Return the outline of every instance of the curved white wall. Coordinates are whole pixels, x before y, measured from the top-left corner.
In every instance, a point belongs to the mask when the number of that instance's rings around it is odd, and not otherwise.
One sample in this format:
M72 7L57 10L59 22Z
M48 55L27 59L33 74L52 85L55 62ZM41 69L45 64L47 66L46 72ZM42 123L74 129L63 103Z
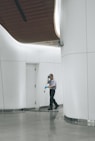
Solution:
M95 1L93 0L62 0L61 9L62 7L61 20L61 39L64 43L64 45L62 49L63 71L63 76L64 96L64 113L67 117L74 118L91 120L95 120L95 85L94 87L95 81L95 54L95 50L94 46L95 42L94 36L95 38L95 15L94 17L95 10L94 5L95 7Z
M27 95L26 90L26 63L35 64L39 64L39 67L37 77L37 95L38 107L40 106L44 106L48 105L49 94L45 95L44 92L44 86L46 83L47 79L47 75L52 72L53 73L60 84L57 91L60 91L60 99L58 96L59 92L57 95L56 93L56 98L59 104L61 104L63 103L62 98L62 85L60 76L61 70L61 51L59 48L44 46L39 45L27 44L20 43L13 39L1 25L0 28L0 109L14 109L27 108L26 105L26 99ZM31 99L29 100L30 104L31 104Z
M0 106L0 109L16 109L25 107L26 103L25 97L26 99L25 92L25 78L26 80L25 73L25 53L22 49L22 53L21 54L21 49L19 49L19 43L14 40L1 25L0 27L0 62L1 80L0 86L2 90L1 94L0 92L0 97L2 96L1 100L2 102L2 106Z

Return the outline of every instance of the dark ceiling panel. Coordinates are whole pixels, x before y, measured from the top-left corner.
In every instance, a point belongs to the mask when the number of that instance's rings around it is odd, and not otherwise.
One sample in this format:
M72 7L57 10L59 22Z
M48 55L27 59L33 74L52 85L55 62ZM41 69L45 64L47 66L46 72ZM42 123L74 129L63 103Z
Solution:
M0 7L0 24L2 24L5 29L17 40L21 42L36 42L45 41L54 40L58 39L55 33L54 28L53 18L54 10L54 0L1 0Z

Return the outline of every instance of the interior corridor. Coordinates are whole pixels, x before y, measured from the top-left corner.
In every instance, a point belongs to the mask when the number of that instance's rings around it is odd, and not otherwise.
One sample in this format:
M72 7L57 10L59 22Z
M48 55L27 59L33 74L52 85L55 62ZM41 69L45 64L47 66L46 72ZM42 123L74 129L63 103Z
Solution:
M95 139L95 127L91 127L76 125L71 124L64 121L62 113L62 106L61 108L60 106L58 111L53 111L41 110L40 112L31 110L29 111L23 111L5 112L1 112L0 115L0 141L40 141L75 141L94 141Z

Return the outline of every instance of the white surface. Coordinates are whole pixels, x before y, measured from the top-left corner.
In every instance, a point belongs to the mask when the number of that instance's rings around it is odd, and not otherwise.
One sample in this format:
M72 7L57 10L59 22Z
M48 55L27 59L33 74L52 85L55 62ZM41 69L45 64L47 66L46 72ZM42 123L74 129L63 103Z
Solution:
M61 71L60 66L61 68L61 52L60 48L44 46L39 45L27 44L23 44L16 41L12 38L2 26L0 26L0 58L1 64L2 74L0 77L2 76L3 87L3 91L2 88L2 83L0 83L0 88L1 96L5 97L4 98L3 107L5 109L10 109L25 108L34 107L33 102L34 104L34 99L31 103L31 98L30 93L27 93L29 94L27 98L27 95L26 88L27 88L26 81L26 73L27 69L26 65L27 63L34 64L38 64L40 67L40 72L38 68L37 75L37 85L36 100L37 104L34 106L38 107L41 106L45 106L49 104L49 95L46 96L43 91L44 91L44 87L45 85L41 82L46 82L47 74L50 73L56 72L57 75L59 86L60 95L62 96L62 91L61 89L62 85L61 80L62 80L60 76ZM63 102L62 97L56 96L56 98L58 101L58 102L62 104ZM33 74L29 74L28 78L30 77L31 78ZM1 100L1 105L0 110L2 107L2 97ZM43 71L46 75L44 77L43 73ZM31 80L28 79L28 80L29 84ZM30 91L30 87L29 90L27 90L28 92ZM40 65L42 63L45 65ZM59 75L60 78L58 78ZM1 77L0 80L1 82ZM41 95L42 97L39 96ZM48 62L48 66L47 64Z
M88 115L87 102L87 70L86 72L87 68L86 55L84 54L76 54L74 55L69 55L63 58L63 82L64 92L63 90L64 96L63 95L64 103L64 114L69 117L74 118L83 119L87 119Z
M85 0L62 0L62 18L64 19L60 20L64 23L62 24L61 22L61 37L64 43L62 55L74 53L79 53L79 52L81 53L86 51L86 23L85 18L86 20L85 13Z
M64 107L65 115L72 118L84 119L88 119L89 111L88 89L88 70L87 66L88 62L87 57L87 15L86 0L63 0L62 3L62 12L64 20L62 20L61 27L62 31L61 32L62 36L60 37L63 38L64 43L64 47L62 48L63 68L63 77L64 93Z
M36 76L37 76L35 68L36 68L36 65L30 64L27 63L26 66L26 108L32 108L30 107L35 108L36 106L36 102L37 104L36 97L36 89L35 85L37 85L36 80Z
M60 48L55 47L51 47L40 45L26 44L20 43L14 40L4 28L0 25L0 55L1 53L0 57L3 62L5 60L14 61L12 60L17 61L24 61L28 63L34 63L47 62L51 62L60 63L61 61L61 52Z
M62 11L63 16L61 15L64 19L61 20L61 38L64 42L64 47L62 48L63 68L63 76L65 80L63 80L64 89L64 108L65 114L69 117L73 118L77 118L91 120L95 120L95 85L94 87L95 81L95 62L94 64L95 56L95 38L94 40L95 34L95 19L94 15L95 11L94 4L95 6L95 1L93 0L63 0L62 3Z
M25 89L25 84L26 86L25 81L25 62L9 62L5 61L7 62L3 62L1 63L2 71L3 87L4 104L4 108L7 109L13 109L22 108L26 106L26 102Z

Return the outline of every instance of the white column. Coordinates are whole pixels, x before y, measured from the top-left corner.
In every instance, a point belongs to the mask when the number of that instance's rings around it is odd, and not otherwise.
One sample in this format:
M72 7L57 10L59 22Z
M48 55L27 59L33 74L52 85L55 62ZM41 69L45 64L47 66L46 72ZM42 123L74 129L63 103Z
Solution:
M62 7L61 14L61 41L65 42L64 43L64 47L63 45L62 50L63 72L63 77L64 97L64 113L67 117L72 118L84 119L89 120L95 120L95 60L95 31L95 17L94 12L95 14L95 7L94 9L95 4L95 0L62 0L61 9Z

